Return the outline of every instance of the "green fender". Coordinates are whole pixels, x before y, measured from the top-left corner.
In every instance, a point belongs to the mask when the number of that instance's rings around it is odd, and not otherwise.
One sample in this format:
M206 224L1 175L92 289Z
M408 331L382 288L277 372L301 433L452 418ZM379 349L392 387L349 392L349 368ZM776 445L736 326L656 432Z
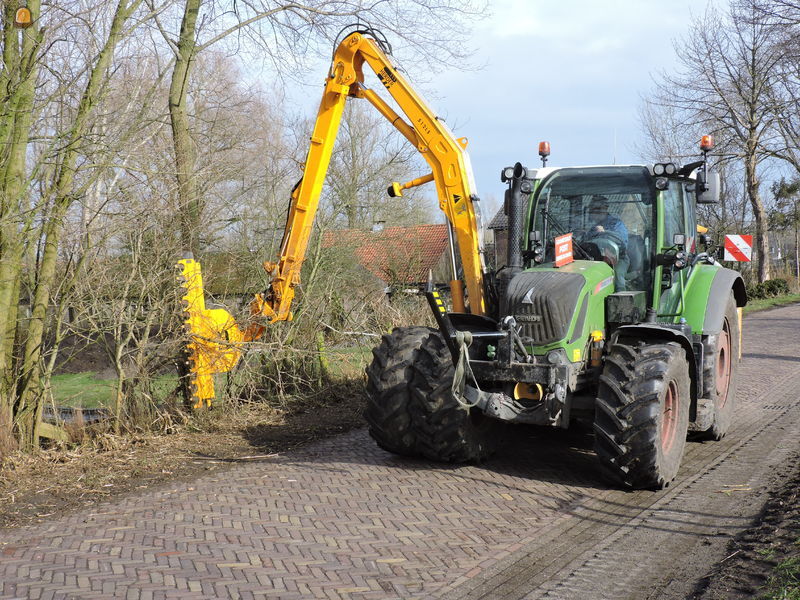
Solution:
M716 265L701 264L694 267L688 282L684 296L685 300L685 308L682 316L690 326L693 334L715 334L721 331L728 294L733 291L737 306L744 306L747 301L744 282L739 272Z

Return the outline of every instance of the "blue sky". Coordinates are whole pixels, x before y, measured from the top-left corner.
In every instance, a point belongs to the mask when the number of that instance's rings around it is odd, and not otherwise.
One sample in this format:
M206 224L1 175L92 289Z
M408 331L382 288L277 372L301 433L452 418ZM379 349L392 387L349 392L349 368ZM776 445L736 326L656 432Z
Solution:
M500 169L517 161L533 166L539 165L538 141L549 140L552 152L548 166L559 166L642 162L634 146L640 134L637 113L640 97L652 87L653 77L659 70L676 68L673 41L684 34L692 16L704 12L707 0L677 0L673 2L607 0L602 2L563 0L556 2L513 0L491 1L493 16L475 27L476 62L486 64L480 71L449 71L436 79L436 107L459 136L469 137L469 150L481 198L501 198L504 187L499 180Z

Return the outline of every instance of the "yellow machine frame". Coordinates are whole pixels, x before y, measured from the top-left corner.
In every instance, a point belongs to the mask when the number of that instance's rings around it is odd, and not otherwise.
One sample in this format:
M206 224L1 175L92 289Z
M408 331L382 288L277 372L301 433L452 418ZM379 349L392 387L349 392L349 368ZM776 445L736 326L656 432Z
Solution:
M316 120L302 178L292 193L288 219L277 263L265 262L263 266L272 279L265 294L257 294L251 304L251 314L256 317L246 329L240 329L231 315L224 309L206 309L199 263L190 258L179 261L185 293L183 297L187 331L191 338L187 348L195 407L210 404L214 394L212 374L231 370L240 359L242 342L254 340L263 335L265 318L269 323L292 319L291 307L325 179L347 98L363 98L375 107L423 156L431 169L431 173L404 184L393 183L390 189L391 196L402 196L402 190L435 181L440 207L447 217L458 245L468 298L468 308L463 293L463 282L454 278L451 284L454 311L484 315L488 309L484 286L484 266L474 182L466 148L467 138L456 138L398 70L376 40L363 31L356 31L346 36L336 49ZM378 94L364 85L363 64L371 68L405 115L406 121Z

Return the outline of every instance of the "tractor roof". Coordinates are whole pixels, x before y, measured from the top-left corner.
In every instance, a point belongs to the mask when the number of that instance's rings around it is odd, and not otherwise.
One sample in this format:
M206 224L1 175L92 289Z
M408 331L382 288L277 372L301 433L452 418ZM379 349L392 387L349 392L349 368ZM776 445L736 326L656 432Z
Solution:
M653 164L625 164L623 165L579 165L571 166L528 168L527 170L530 177L536 179L543 179L554 172L566 169L579 169L612 168L624 168L628 167L643 168L647 168L652 175ZM690 175L689 178L694 179L694 175ZM680 169L680 164L676 166Z

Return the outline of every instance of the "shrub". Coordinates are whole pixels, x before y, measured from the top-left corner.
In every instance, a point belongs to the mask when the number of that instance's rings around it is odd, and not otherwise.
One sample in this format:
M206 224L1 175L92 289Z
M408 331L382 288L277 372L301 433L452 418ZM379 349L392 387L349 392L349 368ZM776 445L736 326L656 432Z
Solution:
M753 285L747 287L747 295L749 299L759 299L770 298L790 294L789 284L785 279L777 278Z

